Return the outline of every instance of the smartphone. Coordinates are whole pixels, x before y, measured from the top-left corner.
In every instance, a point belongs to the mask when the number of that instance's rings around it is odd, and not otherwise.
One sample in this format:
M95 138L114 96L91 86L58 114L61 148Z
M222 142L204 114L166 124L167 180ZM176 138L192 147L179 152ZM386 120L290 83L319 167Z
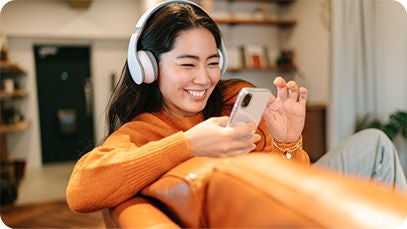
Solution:
M255 122L257 127L258 126L269 99L271 95L271 90L264 88L248 88L246 87L241 89L235 102L230 116L228 121L227 126L235 126L243 123L250 122Z

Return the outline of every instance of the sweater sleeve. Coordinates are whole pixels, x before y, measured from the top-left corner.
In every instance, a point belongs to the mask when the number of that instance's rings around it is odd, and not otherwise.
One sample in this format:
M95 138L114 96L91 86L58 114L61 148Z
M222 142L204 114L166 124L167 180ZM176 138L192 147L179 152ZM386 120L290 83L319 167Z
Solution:
M163 174L182 162L192 157L188 144L182 132L178 132L162 139L156 141L152 141L138 148L131 140L129 135L122 131L120 131L111 135L102 146L97 147L83 156L77 163L74 168L69 181L66 194L69 207L75 211L85 213L116 206L123 201L133 196L144 187L158 178Z

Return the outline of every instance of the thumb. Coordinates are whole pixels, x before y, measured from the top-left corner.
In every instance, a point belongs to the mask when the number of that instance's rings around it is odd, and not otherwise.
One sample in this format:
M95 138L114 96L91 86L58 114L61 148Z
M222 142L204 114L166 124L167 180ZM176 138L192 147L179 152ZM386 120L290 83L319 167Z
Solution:
M222 126L226 126L227 122L229 118L228 116L222 116L218 117L214 117L210 118L211 122L218 125Z

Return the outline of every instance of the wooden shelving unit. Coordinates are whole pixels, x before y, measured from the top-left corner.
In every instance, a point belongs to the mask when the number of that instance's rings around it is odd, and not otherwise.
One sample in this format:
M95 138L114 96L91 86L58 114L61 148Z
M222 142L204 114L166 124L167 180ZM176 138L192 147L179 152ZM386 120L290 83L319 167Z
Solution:
M220 25L230 26L230 30L225 28L228 33L232 30L239 30L238 26L242 25L255 26L275 27L278 30L271 30L276 33L289 34L289 30L297 25L297 21L295 19L285 18L284 11L296 0L201 0L200 3L209 12L214 14L213 19ZM253 54L253 50L245 52L246 48L252 48L258 44L255 43L251 44L246 41L241 42L236 41L237 44L242 46L237 48L241 48L242 61L239 63L240 58L236 52L236 47L230 56L235 62L228 67L228 72L235 73L245 71L267 71L283 73L288 73L297 71L297 68L294 63L292 57L289 61L282 63L278 63L273 59L269 59L267 45L262 44L258 45L265 49L263 53L258 54ZM250 3L249 9L243 13L235 12L234 7L246 2L246 3ZM220 2L226 3L226 10L224 6L222 11L216 12L217 9L215 5ZM250 55L254 55L254 59L258 57L261 61L250 59ZM281 52L286 51L279 47ZM254 47L258 50L259 47ZM281 55L279 58L283 58Z
M294 0L224 0L222 1L235 2L258 2L271 3L275 3L281 5L291 4ZM216 1L220 1L222 0L218 0Z
M268 71L285 72L290 72L295 71L297 70L296 66L292 65L283 65L281 66L274 66L262 68L254 68L242 67L238 68L232 67L233 68L228 68L228 71L232 72L247 71Z
M1 124L0 127L0 134L6 134L21 131L25 130L29 125L29 121L27 120L23 120L16 123L10 124Z
M29 121L20 117L19 114L16 114L12 117L8 117L10 114L5 110L9 107L18 107L17 104L18 101L27 97L28 95L27 91L23 88L15 87L17 81L22 77L26 75L26 73L18 64L8 61L0 61L0 67L1 83L2 87L0 90L0 110L1 114L0 119L0 157L2 162L8 162L7 142L6 135L13 133L23 131L29 127ZM5 84L5 80L13 80L13 88L7 90L3 87Z
M285 28L292 27L296 25L296 21L291 19L263 19L259 20L255 19L225 18L216 18L214 19L217 23L221 24L236 25L240 24L253 25L260 25L273 26L277 26L281 28Z
M27 97L28 95L27 91L23 89L17 89L8 94L5 90L0 90L0 99L2 100L19 99L19 98L21 99Z
M25 75L26 73L18 64L8 61L0 61L0 74L2 77L14 77L22 75Z

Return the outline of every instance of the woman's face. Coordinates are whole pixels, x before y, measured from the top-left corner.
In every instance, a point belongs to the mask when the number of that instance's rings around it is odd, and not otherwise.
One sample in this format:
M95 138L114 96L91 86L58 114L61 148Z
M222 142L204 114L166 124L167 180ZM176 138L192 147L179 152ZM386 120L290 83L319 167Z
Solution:
M174 47L171 51L161 54L159 66L159 71L158 84L163 97L164 107L168 113L181 117L190 117L195 115L203 110L214 88L220 79L220 75L219 56L218 51L214 37L209 30L202 28L195 28L190 30L182 31L175 40Z

